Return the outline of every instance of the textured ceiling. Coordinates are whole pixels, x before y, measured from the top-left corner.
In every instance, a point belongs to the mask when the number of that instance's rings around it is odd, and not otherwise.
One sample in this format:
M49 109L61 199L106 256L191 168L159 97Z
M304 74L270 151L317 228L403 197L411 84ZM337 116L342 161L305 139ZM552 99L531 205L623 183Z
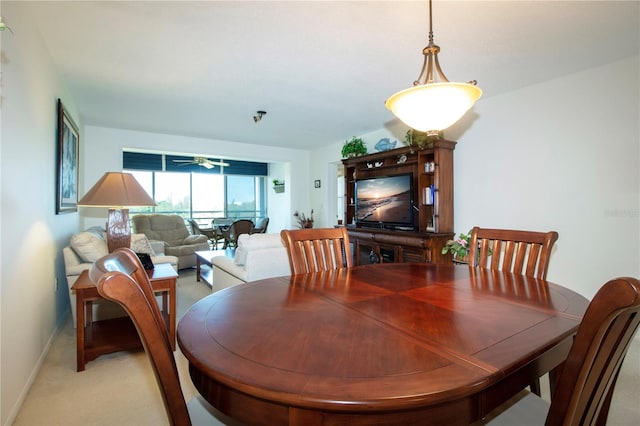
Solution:
M421 50L427 43L428 8L426 2L376 1L333 2L321 1L280 2L214 1L109 1L67 2L48 1L27 3L61 76L65 80L84 124L306 149L316 145L341 141L382 127L395 121L383 103L390 94L410 86L422 66ZM582 1L435 1L433 5L434 41L441 47L440 64L450 81L477 80L484 98L638 54L640 42L638 1ZM258 109L268 113L258 124L251 118Z

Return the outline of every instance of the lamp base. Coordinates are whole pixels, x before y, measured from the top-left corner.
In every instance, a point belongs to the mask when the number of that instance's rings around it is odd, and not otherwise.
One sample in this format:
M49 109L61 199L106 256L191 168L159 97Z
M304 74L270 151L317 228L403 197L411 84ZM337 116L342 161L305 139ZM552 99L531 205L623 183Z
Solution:
M121 247L130 247L131 237L129 222L129 209L108 209L107 234L107 241L108 249L110 253Z

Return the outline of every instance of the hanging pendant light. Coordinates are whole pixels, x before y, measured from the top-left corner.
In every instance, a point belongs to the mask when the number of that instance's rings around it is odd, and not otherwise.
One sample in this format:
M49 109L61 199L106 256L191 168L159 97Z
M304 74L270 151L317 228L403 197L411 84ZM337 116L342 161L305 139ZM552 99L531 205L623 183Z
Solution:
M460 119L474 104L483 93L474 80L467 83L449 82L439 65L438 55L441 48L433 43L432 18L432 1L429 0L429 43L423 50L424 60L421 72L411 88L403 90L394 94L387 99L385 105L398 118L413 129L430 134L434 134L450 126Z

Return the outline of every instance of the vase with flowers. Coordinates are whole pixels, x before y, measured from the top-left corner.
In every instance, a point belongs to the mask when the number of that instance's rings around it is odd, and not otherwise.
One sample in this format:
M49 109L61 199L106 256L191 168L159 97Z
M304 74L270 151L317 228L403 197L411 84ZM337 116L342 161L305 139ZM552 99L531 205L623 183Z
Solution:
M455 262L460 263L468 263L468 259L470 244L470 236L471 232L470 230L467 234L461 233L456 237L447 241L441 252L443 254L452 253Z
M302 212L295 211L293 215L296 219L298 224L298 227L302 229L307 228L313 228L314 219L313 218L313 210L312 208L310 215L308 217Z

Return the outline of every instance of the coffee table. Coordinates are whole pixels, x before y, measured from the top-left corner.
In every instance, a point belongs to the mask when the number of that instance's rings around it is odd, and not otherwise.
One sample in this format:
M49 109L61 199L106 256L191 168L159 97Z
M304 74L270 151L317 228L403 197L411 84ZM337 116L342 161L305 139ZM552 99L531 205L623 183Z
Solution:
M229 254L229 251L226 249L222 249L218 250L196 251L195 253L196 257L196 281L203 281L211 287L213 287L212 266L212 258L219 256L224 256ZM209 266L209 268L203 269L200 267L204 264Z

